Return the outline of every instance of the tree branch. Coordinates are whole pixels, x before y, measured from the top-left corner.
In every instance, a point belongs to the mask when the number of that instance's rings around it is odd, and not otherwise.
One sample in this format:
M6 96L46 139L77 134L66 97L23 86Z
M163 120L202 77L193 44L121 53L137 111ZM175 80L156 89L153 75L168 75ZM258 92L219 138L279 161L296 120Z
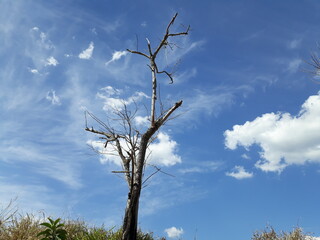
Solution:
M128 49L126 50L129 51L131 53L141 55L149 59L150 59L150 56L147 55L139 51L135 51Z
M158 119L157 118L156 125L158 128L166 122L166 121L174 111L182 105L183 101L181 99L180 101L175 103L167 112L166 114Z

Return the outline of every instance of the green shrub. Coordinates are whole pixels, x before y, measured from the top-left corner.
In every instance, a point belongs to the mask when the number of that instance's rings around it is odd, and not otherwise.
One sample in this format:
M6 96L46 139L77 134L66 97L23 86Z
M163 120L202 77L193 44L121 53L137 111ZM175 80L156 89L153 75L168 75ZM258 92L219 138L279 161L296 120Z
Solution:
M45 236L40 240L66 240L66 237L67 233L65 229L63 229L64 225L63 223L60 223L60 218L53 220L50 218L48 218L49 222L44 222L40 224L40 225L45 227L46 229L37 234L38 238L40 236Z

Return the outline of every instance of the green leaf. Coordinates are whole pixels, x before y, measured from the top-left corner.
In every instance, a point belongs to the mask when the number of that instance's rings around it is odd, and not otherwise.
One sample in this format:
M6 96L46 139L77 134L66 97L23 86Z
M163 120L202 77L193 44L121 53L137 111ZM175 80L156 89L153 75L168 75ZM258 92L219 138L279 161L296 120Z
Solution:
M62 223L58 225L55 227L59 228L64 226L64 224Z
M59 223L60 219L59 217L58 219L56 219L53 224L53 225L57 225Z
M37 236L44 235L50 235L51 232L50 229L47 229L39 233L38 234Z
M45 222L40 224L40 225L44 226L51 229L52 227L53 226L49 223Z
M54 224L54 220L52 220L52 219L48 217L48 219L52 225Z

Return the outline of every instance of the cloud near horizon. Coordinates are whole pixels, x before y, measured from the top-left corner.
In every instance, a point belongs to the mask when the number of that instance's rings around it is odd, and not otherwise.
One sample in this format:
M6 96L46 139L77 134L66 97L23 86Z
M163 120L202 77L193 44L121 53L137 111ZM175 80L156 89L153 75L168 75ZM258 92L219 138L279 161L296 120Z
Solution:
M165 231L167 234L169 238L179 238L184 232L184 231L181 227L180 229L175 227L173 227L165 229Z
M320 163L320 92L316 95L312 95L304 102L298 115L293 116L289 113L266 113L252 121L248 121L242 125L235 125L232 130L227 130L224 132L225 140L225 146L229 149L234 150L241 146L248 150L253 145L261 146L260 159L256 162L255 166L265 172L282 172L287 166L294 165L301 165L309 163Z

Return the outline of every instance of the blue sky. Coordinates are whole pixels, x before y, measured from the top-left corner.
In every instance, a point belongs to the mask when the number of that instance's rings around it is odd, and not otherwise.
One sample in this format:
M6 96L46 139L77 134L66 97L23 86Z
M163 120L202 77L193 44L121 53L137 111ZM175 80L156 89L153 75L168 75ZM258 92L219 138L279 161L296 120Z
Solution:
M251 0L237 1L160 1L71 1L16 1L2 0L0 4L0 120L0 201L2 208L13 198L20 211L36 213L42 211L49 215L83 219L95 225L120 226L125 204L127 191L125 182L110 172L119 169L118 160L115 156L97 155L88 145L99 148L98 138L84 131L84 110L88 110L103 120L111 115L110 107L118 106L120 98L132 106L133 100L143 106L150 101L150 75L144 58L124 52L128 48L146 51L146 36L155 47L175 12L180 13L172 30L180 31L190 24L190 35L172 40L179 47L173 50L166 49L159 59L159 65L175 70L175 81L172 86L166 78L159 80L163 103L168 106L181 99L185 102L179 110L181 115L167 124L161 131L158 140L153 144L151 161L175 177L162 174L156 175L142 193L139 223L143 230L152 231L158 236L187 239L249 239L253 232L270 224L278 230L290 230L297 225L319 237L320 193L318 187L320 180L320 89L317 80L301 69L310 67L305 63L316 50L319 39L320 5L319 1L255 1ZM135 123L143 129L147 110L141 106Z

